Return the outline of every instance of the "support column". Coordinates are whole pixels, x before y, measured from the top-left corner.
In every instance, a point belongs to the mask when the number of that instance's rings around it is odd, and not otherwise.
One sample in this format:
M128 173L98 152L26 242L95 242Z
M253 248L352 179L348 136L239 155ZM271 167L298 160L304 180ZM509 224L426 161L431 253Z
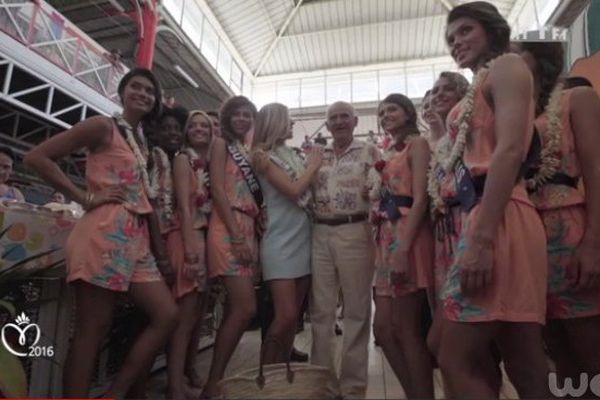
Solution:
M157 30L159 19L158 0L147 0L143 1L135 0L141 3L141 13L136 13L136 20L138 28L138 50L136 60L136 65L143 68L152 69L156 39Z

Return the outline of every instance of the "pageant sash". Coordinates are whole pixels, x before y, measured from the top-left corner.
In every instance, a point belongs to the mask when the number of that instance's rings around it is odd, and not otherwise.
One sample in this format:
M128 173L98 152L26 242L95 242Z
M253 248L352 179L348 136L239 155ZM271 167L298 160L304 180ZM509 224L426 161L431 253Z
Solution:
M259 182L251 166L248 161L235 145L228 144L226 147L233 160L240 169L248 187L257 205L261 209L265 208L263 193Z

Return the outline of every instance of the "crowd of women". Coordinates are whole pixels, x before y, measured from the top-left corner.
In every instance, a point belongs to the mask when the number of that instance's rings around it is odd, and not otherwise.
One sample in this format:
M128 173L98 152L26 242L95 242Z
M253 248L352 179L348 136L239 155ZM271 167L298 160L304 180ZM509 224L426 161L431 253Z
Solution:
M423 100L422 117L428 127L427 134L418 131L416 108L406 96L391 93L377 108L381 127L392 140L371 165L362 195L371 203L370 221L375 265L373 288L376 311L373 328L377 340L409 398L433 398L433 368L437 364L442 371L446 398L498 398L502 382L501 363L521 398L548 398L549 357L561 378L600 374L600 147L596 136L600 126L600 99L590 87L567 88L562 78L563 56L560 43L510 43L510 28L495 7L483 1L456 6L448 15L445 40L458 67L474 71L472 85L457 73L443 72ZM186 383L203 387L203 397L215 397L228 362L256 310L254 285L259 277L268 283L276 313L266 335L263 351L265 363L285 362L291 351L299 310L309 290L311 267L311 215L314 202L311 190L323 162L323 151L315 146L304 160L284 142L292 137L293 122L285 105L269 103L258 111L248 99L237 95L224 103L217 118L197 110L161 108L159 83L149 70L133 69L118 85L124 111L112 118L93 117L35 147L25 158L25 163L56 189L87 209L67 243L68 279L76 294L76 327L65 369L64 396L87 397L99 347L107 333L118 292L126 292L148 316L147 325L134 344L105 397L139 396L156 354L168 344L168 397L184 398ZM197 340L208 280L219 277L228 291L228 310L216 336L211 367L205 383L194 368ZM56 161L81 148L87 148L87 191L75 186L59 168ZM428 304L434 311L433 322L425 340L422 309Z

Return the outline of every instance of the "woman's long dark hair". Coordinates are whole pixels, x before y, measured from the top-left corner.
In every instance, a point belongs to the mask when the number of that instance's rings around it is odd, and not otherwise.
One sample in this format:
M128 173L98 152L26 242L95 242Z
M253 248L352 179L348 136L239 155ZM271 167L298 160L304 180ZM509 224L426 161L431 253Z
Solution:
M508 51L510 40L510 35L511 29L507 22L502 16L494 5L484 1L476 1L460 5L452 9L448 15L447 20L447 26L452 22L460 18L466 17L471 18L479 22L485 31L487 35L490 47L490 52L486 56L486 60L488 61Z
M121 99L121 103L123 100L123 95L125 88L131 79L137 76L141 76L146 78L153 84L155 101L153 106L149 113L142 118L143 121L153 121L160 115L162 108L162 91L158 80L152 71L145 68L138 67L131 70L126 74L124 75L119 83L117 91Z
M401 130L408 133L409 135L414 134L419 134L417 113L413 102L406 96L398 93L394 93L389 95L381 101L378 108L387 103L392 103L397 105L402 108L408 117L405 126Z
M564 67L564 54L562 42L519 42L515 43L521 50L530 53L536 62L536 69L535 74L536 82L539 86L539 93L536 102L536 115L542 114L549 101L551 93L558 82Z
M234 96L225 101L219 113L220 117L221 133L224 140L229 143L243 139L244 138L238 138L231 125L231 120L236 110L242 107L249 107L251 111L253 119L256 119L257 110L255 105L247 98L243 96Z

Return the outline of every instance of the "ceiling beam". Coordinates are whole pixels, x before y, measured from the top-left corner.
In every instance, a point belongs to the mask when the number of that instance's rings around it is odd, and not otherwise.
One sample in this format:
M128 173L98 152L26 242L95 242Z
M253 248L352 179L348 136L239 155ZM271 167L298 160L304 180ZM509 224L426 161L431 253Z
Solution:
M424 21L431 18L446 18L448 14L444 13L445 14L435 14L423 17L419 17L393 20L389 21L383 21L371 23L359 24L350 26L333 28L324 29L307 32L302 32L286 35L283 37L290 38L304 36L318 35L324 33L337 33L358 28L369 27L373 27L393 23L405 23L411 21L420 20Z
M517 19L522 12L524 8L527 3L527 0L516 0L515 2L514 0L512 7L509 12L507 17L506 18L512 28L514 26Z
M296 4L288 16L286 20L282 26L278 34L271 43L271 44L263 56L254 74L255 79L259 75L266 62L277 44L279 40L284 34L303 2L303 0L298 0Z
M171 49L166 49L161 46L157 46L156 50L160 53L160 57L155 58L155 66L161 69L162 74L169 75L170 79L179 83L183 81L183 79L180 74L175 73L172 67L172 63L178 63L182 68L185 67L185 71L189 73L193 80L199 84L199 88L193 89L185 84L178 85L179 89L197 94L204 95L222 101L215 87L210 83L210 79L207 79L207 74L203 73L199 73L198 68L192 68L188 62L188 58L177 52L173 53ZM176 90L175 87L165 88L165 90L173 91ZM195 55L189 54L193 57Z
M439 0L439 1L444 8L448 11L451 11L454 7L450 0Z
M389 70L410 68L417 67L430 67L437 64L454 64L454 60L447 53L420 59L412 59L400 60L392 62L363 65L348 65L343 67L331 68L323 68L308 72L294 72L260 76L255 80L255 84L272 83L282 81L299 79L322 78L332 75L336 75L367 72L373 72L379 70Z

